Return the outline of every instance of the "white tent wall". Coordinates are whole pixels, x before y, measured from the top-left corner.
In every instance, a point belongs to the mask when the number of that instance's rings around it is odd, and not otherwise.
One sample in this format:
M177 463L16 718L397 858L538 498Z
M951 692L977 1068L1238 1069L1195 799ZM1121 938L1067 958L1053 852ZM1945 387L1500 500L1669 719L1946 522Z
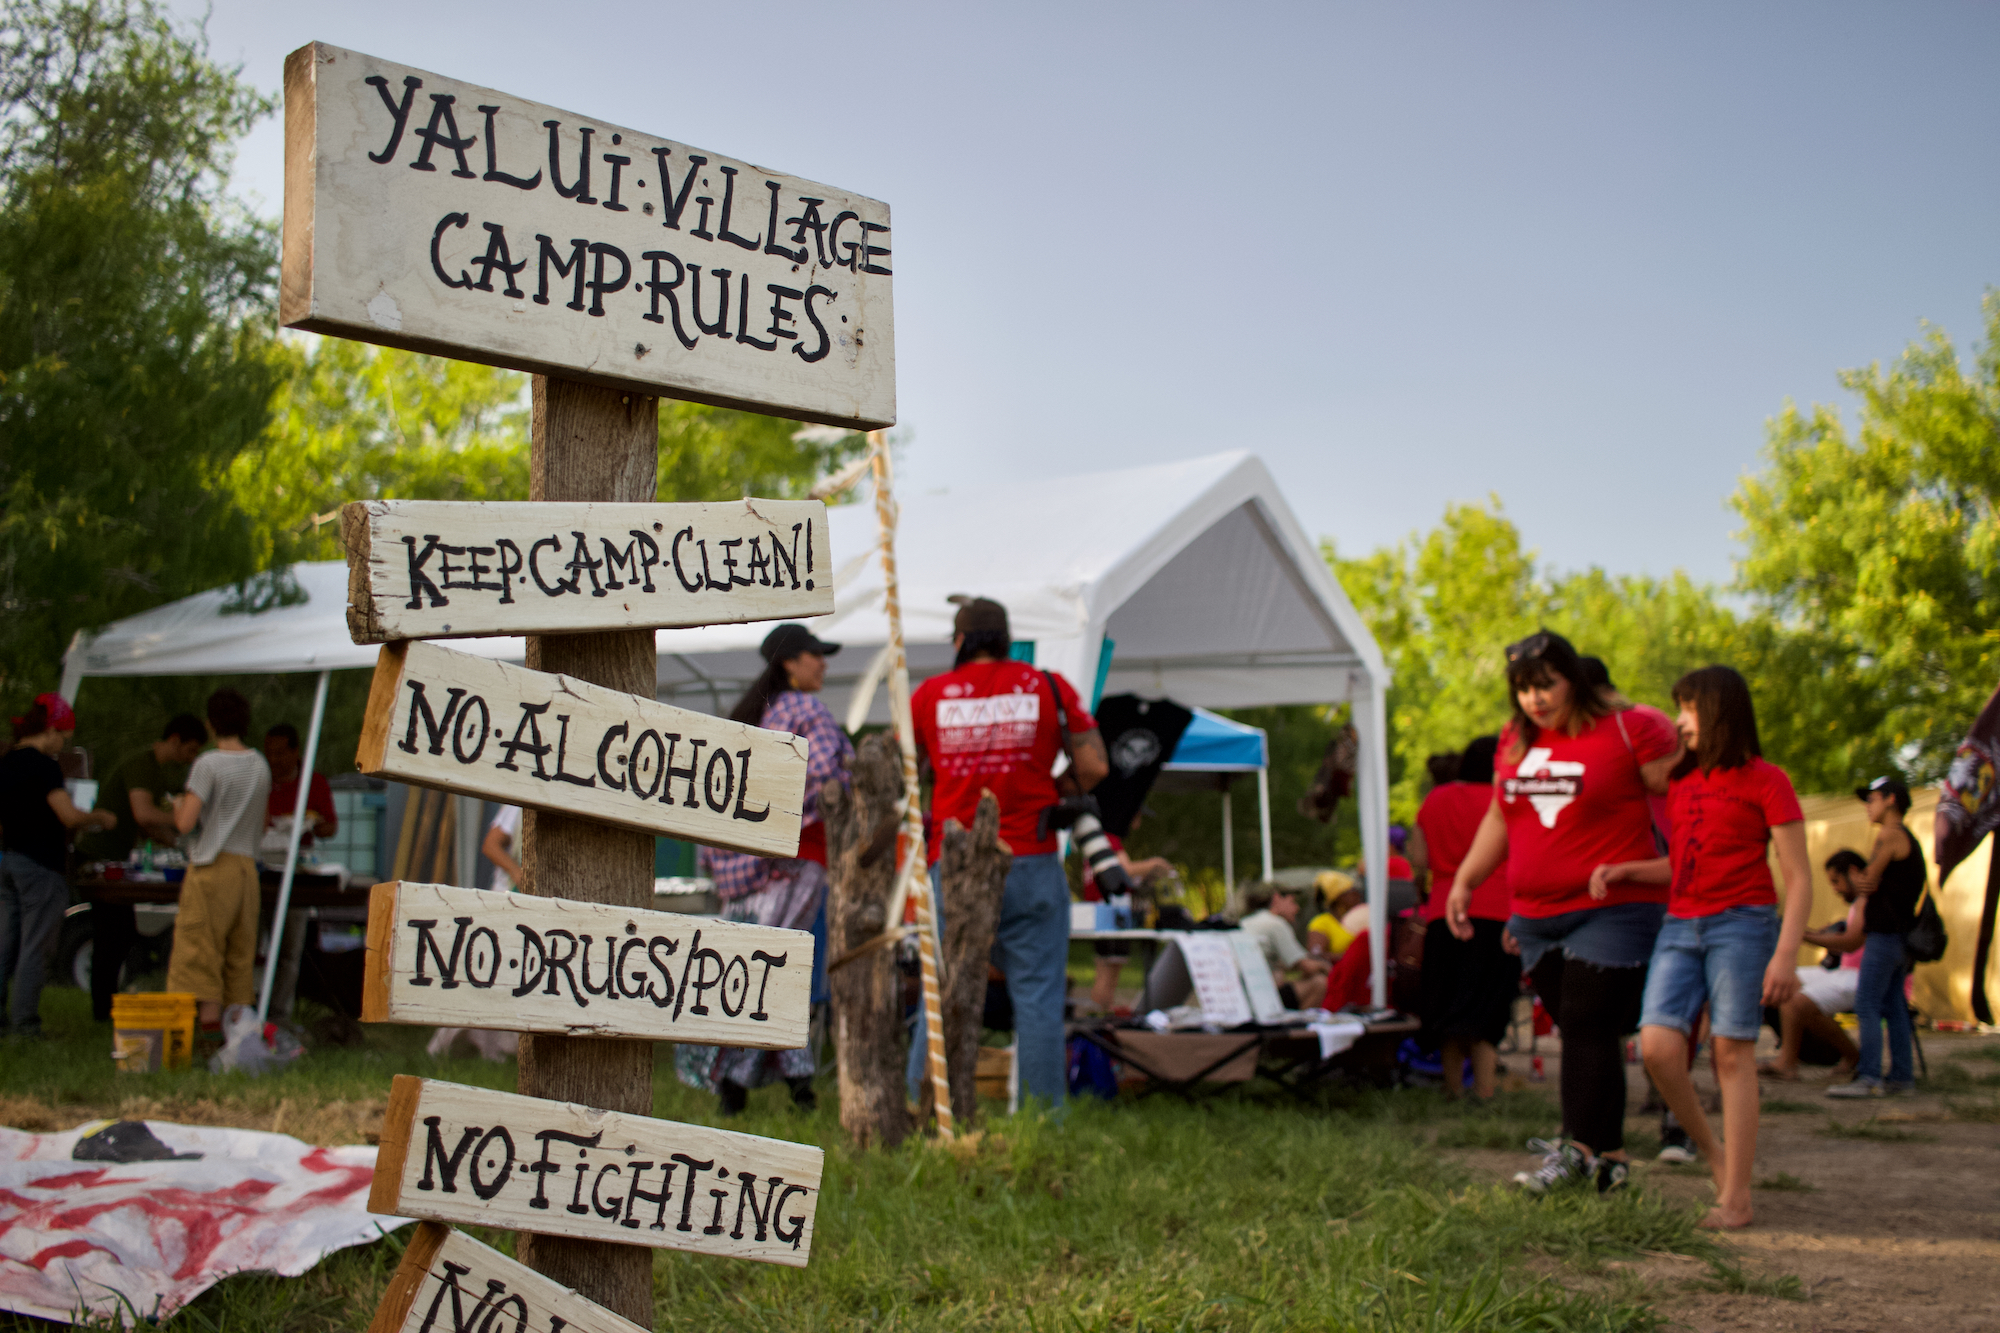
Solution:
M1359 785L1380 999L1387 923L1376 918L1385 900L1387 766L1381 702L1389 677L1377 645L1260 460L1241 451L1121 471L989 484L960 492L904 495L897 540L911 676L918 680L949 668L953 593L988 596L1008 606L1015 639L1034 641L1036 664L1063 672L1086 695L1094 684L1104 640L1114 641L1105 692L1165 696L1211 708L1352 702L1363 743ZM372 666L377 650L352 644L345 625L346 571L342 562L321 562L292 570L304 601L258 613L231 612L232 589L200 594L77 638L65 663L64 693L73 699L84 676L295 672ZM810 623L816 635L846 647L830 664L825 697L836 716L846 716L851 695L887 634L873 504L831 508L828 552L815 552L816 577L833 576L839 609ZM659 631L658 697L709 712L725 712L763 666L756 650L770 626L749 624ZM503 660L523 660L522 639L453 639L456 649ZM887 699L878 691L867 720L887 722Z

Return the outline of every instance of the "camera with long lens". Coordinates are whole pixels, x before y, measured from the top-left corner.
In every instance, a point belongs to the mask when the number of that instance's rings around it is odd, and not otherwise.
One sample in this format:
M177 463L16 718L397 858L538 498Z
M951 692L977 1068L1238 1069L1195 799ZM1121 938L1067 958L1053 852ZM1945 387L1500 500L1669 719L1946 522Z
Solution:
M1052 829L1068 829L1100 892L1107 900L1115 895L1131 893L1136 887L1125 871L1102 825L1095 799L1086 794L1063 797L1057 804L1043 809L1038 822L1038 837L1046 838Z

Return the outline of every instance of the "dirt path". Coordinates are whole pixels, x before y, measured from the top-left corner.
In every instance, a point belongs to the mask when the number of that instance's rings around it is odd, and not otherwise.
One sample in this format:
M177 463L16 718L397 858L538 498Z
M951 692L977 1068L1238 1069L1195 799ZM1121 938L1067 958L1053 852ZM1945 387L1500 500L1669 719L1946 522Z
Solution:
M1656 1308L1675 1325L1700 1332L1754 1328L1772 1333L1868 1333L1884 1329L2000 1330L2000 1038L1924 1034L1933 1080L1914 1096L1853 1102L1825 1098L1824 1073L1797 1084L1765 1083L1759 1142L1755 1227L1728 1238L1750 1291L1714 1292L1700 1286L1714 1280L1705 1263L1662 1258L1614 1266L1613 1281L1644 1280L1656 1292ZM1691 1203L1712 1199L1705 1166L1674 1167L1644 1162L1635 1183ZM1506 1179L1528 1160L1519 1154L1473 1151L1462 1155L1480 1173ZM1635 1147L1652 1144L1658 1117L1647 1114L1627 1121ZM1545 1056L1551 1093L1559 1070L1559 1055ZM1772 1293L1795 1277L1798 1300ZM1644 1096L1643 1078L1633 1069L1635 1108ZM1713 1091L1704 1063L1696 1082Z

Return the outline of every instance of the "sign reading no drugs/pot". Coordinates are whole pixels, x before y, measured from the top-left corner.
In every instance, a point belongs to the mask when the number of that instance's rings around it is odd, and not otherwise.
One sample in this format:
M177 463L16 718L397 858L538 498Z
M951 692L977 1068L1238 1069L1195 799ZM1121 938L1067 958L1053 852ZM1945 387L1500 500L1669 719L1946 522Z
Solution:
M895 422L891 220L887 204L650 134L319 42L292 52L285 65L287 155L280 320L287 326L598 384L863 429Z

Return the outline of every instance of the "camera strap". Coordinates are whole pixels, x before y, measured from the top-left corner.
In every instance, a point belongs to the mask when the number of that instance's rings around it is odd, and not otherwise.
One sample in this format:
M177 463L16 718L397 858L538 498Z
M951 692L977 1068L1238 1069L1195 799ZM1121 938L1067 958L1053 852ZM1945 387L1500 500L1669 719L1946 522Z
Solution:
M1070 737L1068 714L1060 696L1060 692L1052 672L1043 669L1040 674L1047 684L1053 701L1058 729L1058 739L1061 750L1068 761L1068 766L1055 781L1059 791L1066 794L1081 795L1083 790L1076 776L1076 762Z

